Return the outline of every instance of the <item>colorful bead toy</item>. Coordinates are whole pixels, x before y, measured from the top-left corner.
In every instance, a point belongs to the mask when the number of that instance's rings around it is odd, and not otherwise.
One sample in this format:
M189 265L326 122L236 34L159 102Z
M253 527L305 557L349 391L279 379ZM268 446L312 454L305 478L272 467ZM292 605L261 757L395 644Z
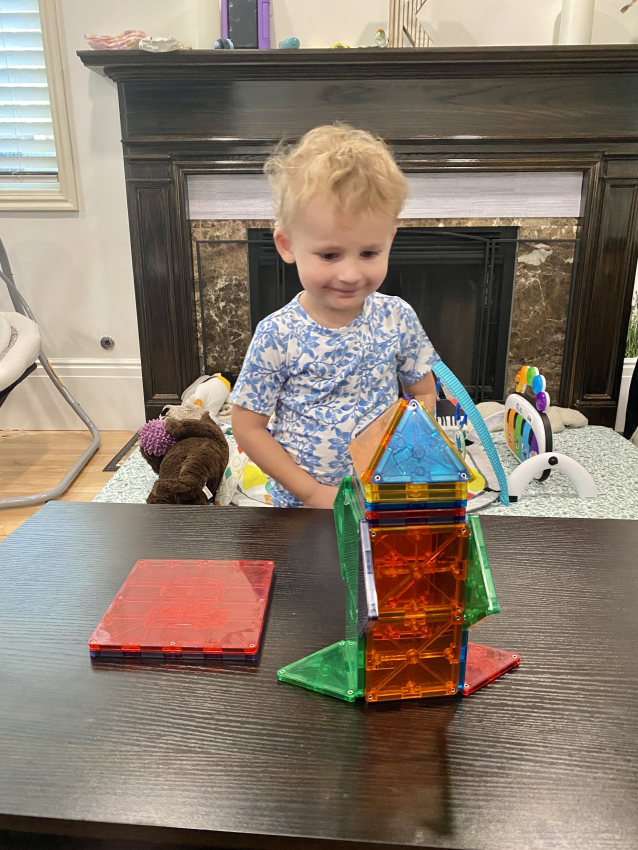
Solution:
M545 412L550 406L550 397L546 390L546 381L545 377L541 375L537 367L532 366L528 367L521 367L515 378L515 392L523 395L528 387L536 397L535 401L536 409L541 412Z
M509 449L522 464L508 476L508 490L511 501L516 501L523 493L528 484L534 479L540 482L545 482L554 468L567 475L573 483L579 498L596 498L598 494L597 487L590 474L574 459L554 451L551 423L546 413L550 406L550 397L546 389L546 381L536 367L521 367L515 378L515 393L510 394L505 401L504 426L506 441Z

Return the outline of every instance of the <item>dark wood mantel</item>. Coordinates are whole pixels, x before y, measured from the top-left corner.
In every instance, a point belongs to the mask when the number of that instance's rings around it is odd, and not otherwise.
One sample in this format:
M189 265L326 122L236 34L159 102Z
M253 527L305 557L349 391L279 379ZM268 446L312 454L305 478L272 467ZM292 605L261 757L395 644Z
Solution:
M403 168L410 171L579 170L585 175L578 264L574 280L560 403L580 408L594 424L614 425L638 247L638 45L609 46L255 51L179 51L165 55L135 51L80 51L81 61L118 83L147 416L155 416L164 404L174 402L199 372L193 305L193 274L185 199L185 177L192 172L258 172L274 143L284 136L296 138L315 125L342 120L378 133L391 142Z
M365 79L380 74L405 79L407 75L417 78L558 75L576 75L632 72L636 70L637 54L635 45L594 45L586 46L446 47L419 49L396 49L358 48L345 51L328 49L271 50L184 50L155 54L137 50L115 51L78 51L85 66L97 69L117 82L129 79L193 79L194 71L203 79L255 79L328 78L343 79L345 75Z

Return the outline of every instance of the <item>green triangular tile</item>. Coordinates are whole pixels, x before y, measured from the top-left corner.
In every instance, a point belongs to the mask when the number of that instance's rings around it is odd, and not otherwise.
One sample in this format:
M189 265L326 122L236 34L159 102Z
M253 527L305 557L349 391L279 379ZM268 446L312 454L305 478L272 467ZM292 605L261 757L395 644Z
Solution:
M346 625L345 634L346 640L355 640L358 636L358 580L359 558L359 521L364 518L352 479L348 476L343 479L334 504L334 516L342 574L347 586L346 595Z
M492 577L490 564L486 549L479 517L471 514L468 518L470 533L464 612L464 630L472 626L489 616L499 613L500 609Z
M358 641L341 641L289 665L277 671L279 680L348 701L354 702L357 696L358 676Z

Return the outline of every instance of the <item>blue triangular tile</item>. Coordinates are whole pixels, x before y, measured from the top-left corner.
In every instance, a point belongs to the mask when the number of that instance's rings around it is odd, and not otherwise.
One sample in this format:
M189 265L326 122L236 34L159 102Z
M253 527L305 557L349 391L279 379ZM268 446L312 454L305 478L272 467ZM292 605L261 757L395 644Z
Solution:
M433 418L427 414L418 402L412 400L406 409L372 475L371 484L376 485L399 483L424 484L446 482L468 482L471 476L468 468L457 453L450 447Z

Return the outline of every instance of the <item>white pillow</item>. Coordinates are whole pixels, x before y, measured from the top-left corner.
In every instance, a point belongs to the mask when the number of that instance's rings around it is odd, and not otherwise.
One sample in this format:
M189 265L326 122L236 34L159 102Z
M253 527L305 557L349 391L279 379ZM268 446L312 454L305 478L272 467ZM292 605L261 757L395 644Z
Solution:
M560 411L560 416L565 427L583 427L588 425L588 419L578 410L567 408L558 408Z
M0 313L0 319L4 319L17 333L18 337L13 345L0 359L0 391L13 384L38 357L41 346L41 339L39 329L36 323L19 313ZM0 354L4 349L0 348ZM4 328L4 323L0 323Z
M504 413L505 407L502 403L492 401L482 402L476 405L477 409L485 421L494 415L494 421L491 421L488 425L488 429L491 431L495 431L504 430ZM501 419L499 422L497 414L501 414Z
M551 429L553 433L561 433L566 429L561 414L561 408L553 406L550 406L545 412L548 417L550 423Z
M10 324L3 314L0 314L0 358L2 357L9 345L11 338L12 329Z

